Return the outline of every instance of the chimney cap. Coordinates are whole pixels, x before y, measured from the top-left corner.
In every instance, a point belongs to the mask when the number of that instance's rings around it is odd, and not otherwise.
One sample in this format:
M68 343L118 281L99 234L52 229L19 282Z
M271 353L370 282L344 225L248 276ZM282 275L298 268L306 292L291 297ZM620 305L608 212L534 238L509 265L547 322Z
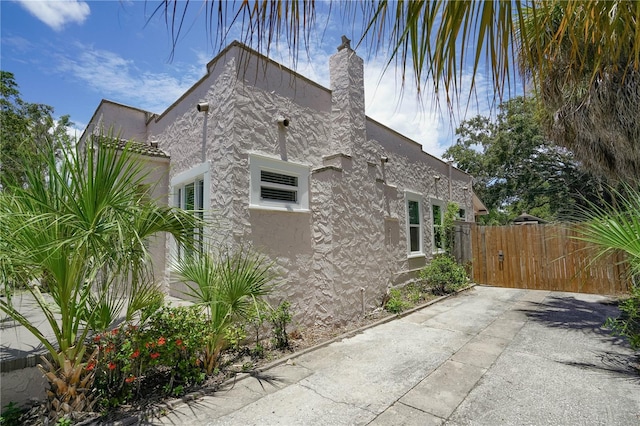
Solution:
M351 50L350 41L352 40L348 39L345 35L342 35L341 38L342 44L339 46L337 48L338 51L341 51L346 48L347 49Z

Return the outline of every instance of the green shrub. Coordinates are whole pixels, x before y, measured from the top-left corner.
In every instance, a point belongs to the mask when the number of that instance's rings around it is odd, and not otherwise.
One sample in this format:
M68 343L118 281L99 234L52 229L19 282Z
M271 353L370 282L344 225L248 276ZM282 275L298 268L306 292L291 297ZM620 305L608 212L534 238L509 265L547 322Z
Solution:
M165 393L175 395L175 388L182 389L186 386L196 384L204 380L205 376L202 366L202 354L205 343L206 329L207 323L198 310L192 307L164 307L150 316L147 325L140 327L126 323L115 329L94 336L92 340L93 347L98 353L95 363L86 367L91 370L95 369L95 380L94 385L102 405L106 407L117 406L135 397L144 378L169 370L169 381L165 387Z
M437 295L442 295L454 292L467 284L468 280L464 267L460 266L450 257L446 255L439 255L434 257L430 264L428 265L419 272L419 278L425 282L426 286L430 288L433 293Z
M396 288L392 288L389 293L389 299L385 305L385 309L389 312L396 314L400 313L409 307L409 305L404 299L401 290Z
M285 349L289 348L289 342L286 330L287 325L291 322L292 318L290 310L290 302L284 301L275 309L270 313L269 320L272 326L273 341L274 345L277 349Z
M631 296L620 303L619 308L622 314L617 318L608 318L604 326L609 328L617 335L627 337L631 346L635 350L640 350L640 285L633 285L631 291Z
M225 340L231 349L235 351L240 351L242 343L246 340L247 336L246 330L244 324L239 323L237 324L232 324L227 328L224 331Z
M0 416L0 425L5 426L16 426L20 424L20 418L23 412L23 411L15 402L10 402L2 408L2 413Z

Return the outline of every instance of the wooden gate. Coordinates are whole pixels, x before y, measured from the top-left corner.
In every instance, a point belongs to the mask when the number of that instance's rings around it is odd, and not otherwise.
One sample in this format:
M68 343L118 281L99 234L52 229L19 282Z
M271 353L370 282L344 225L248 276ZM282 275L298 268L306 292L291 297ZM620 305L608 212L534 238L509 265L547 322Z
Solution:
M589 293L608 295L626 293L628 288L622 254L616 254L593 261L596 251L592 245L575 239L578 225L535 225L483 226L473 225L472 230L473 278L476 283L505 287Z

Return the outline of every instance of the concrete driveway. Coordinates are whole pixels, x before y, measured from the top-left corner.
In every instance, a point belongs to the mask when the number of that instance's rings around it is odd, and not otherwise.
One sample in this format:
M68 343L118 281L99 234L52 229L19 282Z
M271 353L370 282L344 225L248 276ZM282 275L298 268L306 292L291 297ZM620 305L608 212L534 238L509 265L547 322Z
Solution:
M636 360L625 342L610 336L601 326L607 317L618 314L615 306L604 296L484 287L476 287L393 321L367 329L361 333L299 356L258 376L244 378L214 394L186 403L177 404L163 416L146 422L158 425L437 425L640 425L640 377L631 364Z

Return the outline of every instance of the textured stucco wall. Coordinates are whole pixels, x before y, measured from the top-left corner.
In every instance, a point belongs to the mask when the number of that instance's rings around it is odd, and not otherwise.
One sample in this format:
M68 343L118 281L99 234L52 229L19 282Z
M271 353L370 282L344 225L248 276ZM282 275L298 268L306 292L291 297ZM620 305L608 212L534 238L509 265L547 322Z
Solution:
M132 139L141 142L147 140L147 128L146 123L149 113L139 109L119 104L109 101L103 100L95 114L85 133L86 135L103 133L107 134L109 133L116 137L128 140Z
M259 62L239 46L232 46L208 66L210 72L168 109L148 125L147 136L172 156L168 179L202 164L202 141L206 123L206 160L210 169L209 199L206 205L213 213L212 241L218 246L251 246L270 257L283 280L272 299L273 303L286 299L292 302L299 323L343 323L377 307L389 286L401 284L412 277L411 272L425 265L432 256L431 199L439 199L445 204L450 199L449 178L451 173L451 198L468 211L472 211L469 176L422 151L420 145L367 118L364 109L364 86L362 60L347 48L330 58L331 91L270 62ZM309 187L310 201L309 212L272 211L249 207L250 176L249 159L252 154L309 166L310 172ZM408 259L405 190L421 194L425 257ZM204 100L211 105L207 118L194 107ZM288 129L278 125L275 118L280 115L290 119Z

